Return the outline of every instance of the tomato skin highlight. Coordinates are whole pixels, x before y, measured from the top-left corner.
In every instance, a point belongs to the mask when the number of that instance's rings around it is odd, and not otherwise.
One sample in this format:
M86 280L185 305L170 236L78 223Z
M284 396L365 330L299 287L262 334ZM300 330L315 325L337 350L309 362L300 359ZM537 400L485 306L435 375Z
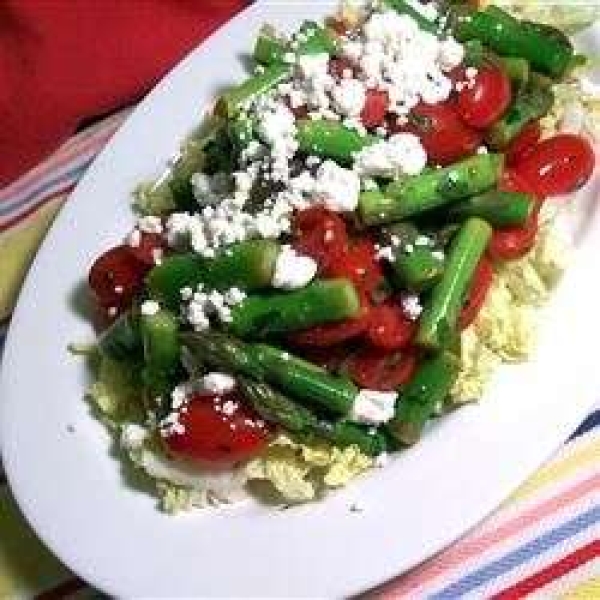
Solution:
M585 138L574 134L558 134L541 142L533 148L531 152L517 163L514 168L523 179L527 181L540 196L550 196L568 194L580 188L591 178L595 165L595 157L593 148Z
M343 219L337 214L322 207L314 207L295 213L292 226L294 236L293 247L300 253L312 257L318 264L321 273L328 270L331 265L336 263L345 253L348 245L348 239L346 225Z
M458 115L455 102L451 100L435 105L421 103L414 108L409 118L409 123L403 125L391 124L392 132L408 132L418 136L427 153L430 165L437 165L446 166L474 153L482 143L483 137L481 133L467 126Z
M389 97L387 92L383 90L378 90L372 89L367 91L366 95L365 104L361 113L360 118L363 125L368 129L372 129L381 126L385 123L389 102Z
M469 126L479 130L486 129L492 125L506 112L511 100L511 86L509 78L502 69L496 66L482 67L469 85L464 86L458 95L457 110L463 121Z
M416 352L412 348L401 352L391 353L387 351L365 346L349 357L344 364L350 378L360 387L380 391L393 391L405 384L411 379L417 367L418 357Z
M367 329L366 336L369 342L374 346L381 349L390 351L399 350L409 345L416 332L417 326L416 322L409 320L404 313L401 307L392 300L372 308L370 315L369 324Z
M369 295L376 289L383 279L383 269L377 257L377 252L374 244L369 238L362 238L353 242L348 248L345 253L334 262L332 261L330 265L325 271L325 275L332 278L346 278L351 280L357 288L359 292Z
M268 443L271 433L270 429L244 401L240 394L234 391L225 395L194 394L181 409L178 419L182 426L182 431L161 432L164 443L170 453L185 460L227 465L253 457ZM227 409L235 405L233 412Z
M100 306L109 313L112 319L130 306L134 298L143 288L144 278L150 267L137 259L132 253L128 246L122 245L111 248L96 259L89 271L88 282Z
M527 125L517 136L508 147L506 151L506 164L510 167L514 166L527 157L534 149L540 140L542 134L541 127L538 120Z
M459 317L459 327L464 330L472 324L475 320L484 303L492 283L494 274L491 261L484 256L480 261L474 274L467 299Z

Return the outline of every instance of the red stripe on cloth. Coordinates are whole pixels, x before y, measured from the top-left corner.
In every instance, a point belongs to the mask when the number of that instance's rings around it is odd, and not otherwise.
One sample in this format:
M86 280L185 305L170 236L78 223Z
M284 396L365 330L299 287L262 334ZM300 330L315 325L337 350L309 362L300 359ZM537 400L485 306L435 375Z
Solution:
M35 600L61 600L72 594L80 591L88 585L82 580L78 578L73 578L63 582L54 588L53 588L35 596Z
M584 564L600 556L600 541L594 541L567 555L558 561L550 565L512 586L493 596L490 600L519 600L550 583L564 576Z
M58 197L72 191L77 183L71 183L53 193L49 196L43 198L43 199L29 207L28 209L5 222L0 224L0 233L16 225L37 211L42 206L49 203Z

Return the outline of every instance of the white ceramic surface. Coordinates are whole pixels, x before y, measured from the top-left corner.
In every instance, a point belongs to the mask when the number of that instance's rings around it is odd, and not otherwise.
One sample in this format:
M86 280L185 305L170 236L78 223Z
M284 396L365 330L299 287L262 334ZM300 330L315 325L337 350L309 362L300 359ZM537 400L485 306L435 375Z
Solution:
M6 470L14 493L26 517L42 539L68 566L101 590L118 596L345 596L371 587L422 561L458 537L492 510L568 436L597 399L600 388L596 341L600 339L598 258L600 221L594 204L584 201L577 262L564 281L548 313L538 354L529 364L504 370L483 403L465 408L435 425L417 447L399 456L388 468L377 470L322 502L279 512L250 503L219 512L207 510L170 518L160 513L148 495L124 484L118 460L111 456L109 436L81 399L86 377L81 362L67 353L68 342L91 339L91 327L71 306L74 288L96 254L120 239L130 224L129 194L137 183L158 172L213 98L216 90L244 76L240 56L248 52L260 24L267 20L289 29L309 13L316 17L332 8L334 2L262 1L245 11L188 57L141 104L85 176L47 238L28 277L9 332L0 387L0 435ZM598 45L598 37L589 34L585 43ZM353 503L361 503L364 512L349 511ZM598 195L597 179L586 197Z

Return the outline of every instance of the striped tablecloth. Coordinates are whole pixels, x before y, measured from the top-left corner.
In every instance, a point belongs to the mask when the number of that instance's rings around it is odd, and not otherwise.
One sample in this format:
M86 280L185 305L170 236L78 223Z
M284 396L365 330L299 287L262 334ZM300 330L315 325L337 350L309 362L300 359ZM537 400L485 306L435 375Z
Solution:
M600 599L600 405L548 463L529 479L500 509L454 545L410 572L383 586L369 595L382 598L521 598L527 596L541 598ZM14 302L24 274L46 230L69 193L90 164L129 113L125 109L73 137L45 162L8 187L0 191L0 340L5 334ZM73 575L45 550L20 516L4 481L0 479L0 598L30 597L38 594L47 599L67 596L88 597L97 594Z

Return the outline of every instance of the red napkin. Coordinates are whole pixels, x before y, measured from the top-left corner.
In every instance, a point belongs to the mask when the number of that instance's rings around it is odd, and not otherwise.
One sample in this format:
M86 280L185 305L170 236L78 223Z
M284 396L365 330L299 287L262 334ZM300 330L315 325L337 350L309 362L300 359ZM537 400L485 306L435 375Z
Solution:
M247 0L0 0L0 188L36 164L69 136L87 119L107 113L136 100L193 47L247 4Z

